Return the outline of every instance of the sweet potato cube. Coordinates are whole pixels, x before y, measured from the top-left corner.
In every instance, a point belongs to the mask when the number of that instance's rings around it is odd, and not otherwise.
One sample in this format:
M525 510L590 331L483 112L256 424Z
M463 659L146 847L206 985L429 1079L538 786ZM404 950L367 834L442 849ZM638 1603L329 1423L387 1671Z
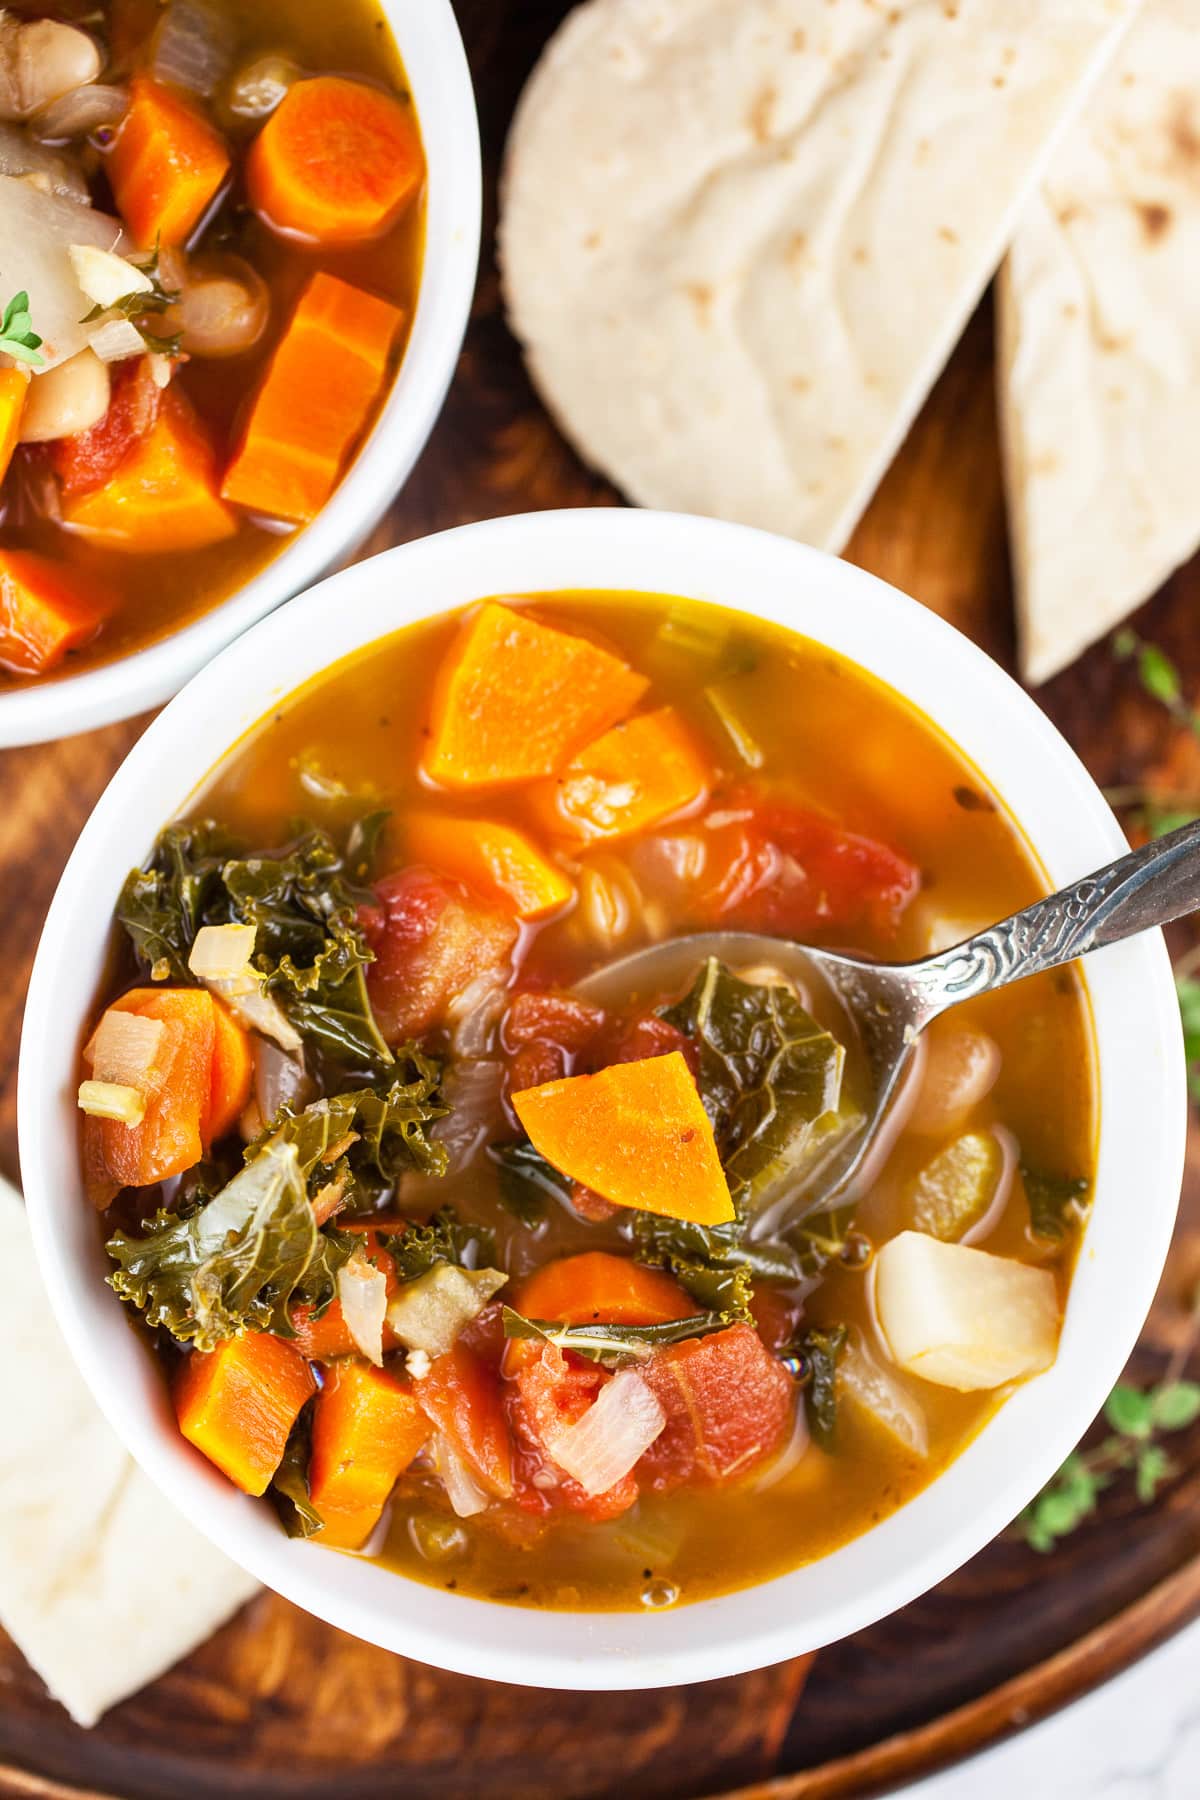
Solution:
M238 521L217 493L214 452L207 435L182 395L170 389L164 396L158 419L148 435L134 445L105 484L66 500L63 511L64 521L89 540L132 555L196 550L224 540L235 533Z
M560 1172L581 1183L614 1204L705 1225L729 1222L736 1216L714 1140L712 1128L683 1055L678 1050L663 1056L617 1064L596 1073L565 1078L513 1094L512 1105L536 1149Z
M509 904L517 918L531 922L558 911L572 900L575 888L564 872L539 851L526 835L500 822L462 819L424 813L409 816L406 826L406 845L413 860L458 878L485 895Z
M486 603L466 621L439 672L435 686L425 771L436 783L462 789L512 784L554 774L579 749L624 717L644 694L648 682L614 655L586 639L561 631L494 601Z
M430 1436L431 1426L406 1383L384 1371L349 1361L336 1364L328 1375L313 1413L309 1490L311 1500L326 1522L320 1541L344 1548L358 1549L373 1530L397 1480Z
M257 1495L264 1493L281 1460L291 1429L301 1408L315 1390L315 1380L305 1359L291 1343L266 1333L249 1332L241 1338L225 1340L210 1352L191 1352L181 1366L174 1383L174 1403L181 1433L245 1493Z
M710 768L674 708L664 707L620 723L577 754L557 778L538 785L531 796L536 811L549 830L586 842L619 839L648 829L700 802L708 791Z
M71 569L34 552L0 548L0 667L16 674L43 674L58 664L68 652L89 641L96 633L112 603Z

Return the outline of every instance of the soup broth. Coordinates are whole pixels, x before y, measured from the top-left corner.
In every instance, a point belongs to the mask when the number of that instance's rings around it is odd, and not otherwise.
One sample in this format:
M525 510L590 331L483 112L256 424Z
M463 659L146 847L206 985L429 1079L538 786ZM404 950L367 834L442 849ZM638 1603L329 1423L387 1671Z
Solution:
M891 1120L846 1205L809 1212L821 1164L800 1207L794 1179L751 1205L747 1242L772 1239L781 1218L802 1258L779 1279L754 1274L752 1312L703 1341L718 1347L751 1327L790 1386L769 1438L716 1472L697 1451L684 1479L659 1445L595 1503L567 1493L550 1430L507 1392L539 1355L577 1373L597 1368L576 1351L503 1335L501 1304L527 1316L547 1265L597 1252L646 1256L645 1214L591 1195L578 1181L513 1182L512 1149L537 1138L524 1093L565 1092L585 1069L646 1066L681 1043L676 1006L698 970L695 957L665 991L632 996L580 1046L577 1019L556 1015L531 1034L525 1013L643 944L715 927L748 928L902 961L945 946L1037 898L1047 887L1013 819L962 755L902 698L827 650L747 616L667 596L583 592L502 602L574 639L605 647L648 681L637 717L666 708L705 770L702 794L645 828L581 843L556 830L535 784L473 788L431 780L445 700L431 702L431 670L453 666L463 627L450 617L413 626L332 670L279 707L241 742L197 796L191 817L216 819L244 846L281 846L303 815L340 840L365 813L388 814L370 869L379 893L417 863L444 877L430 853L429 817L453 821L452 844L481 816L522 835L569 884L569 899L546 917L521 923L493 981L413 1034L444 1065L444 1097L459 1109L449 1174L406 1173L382 1210L425 1219L440 1206L491 1234L485 1261L509 1280L466 1329L472 1355L501 1370L525 1501L496 1500L475 1468L476 1512L457 1501L434 1443L408 1464L366 1550L413 1578L479 1597L552 1608L623 1609L687 1602L755 1583L823 1555L868 1529L927 1485L987 1422L1012 1380L961 1388L903 1365L875 1299L876 1270L894 1242L966 1239L991 1268L1045 1271L1055 1317L1065 1300L1096 1153L1096 1095L1086 991L1073 969L1036 978L960 1007L933 1027ZM801 982L801 999L846 1048L839 1117L865 1105L869 1087L850 1024L815 983ZM753 1410L758 1376L747 1362L721 1404ZM387 943L367 979L382 1019ZM420 1396L426 1359L409 1351L411 1388ZM615 1357L605 1378L653 1367ZM858 857L857 889L844 884L845 857ZM691 1279L682 1255L662 1272ZM756 968L747 987L783 978ZM496 1078L481 1102L480 1065ZM129 1219L128 1193L109 1219ZM712 1289L691 1288L697 1313Z

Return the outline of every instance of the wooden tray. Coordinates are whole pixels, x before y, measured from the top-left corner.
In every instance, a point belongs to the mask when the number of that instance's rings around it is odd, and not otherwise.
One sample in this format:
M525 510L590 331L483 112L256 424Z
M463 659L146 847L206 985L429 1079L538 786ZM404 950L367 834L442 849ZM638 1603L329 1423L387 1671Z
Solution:
M737 1791L793 1800L867 1793L962 1754L1070 1699L1200 1612L1200 1430L1174 1445L1182 1473L1152 1509L1139 1508L1122 1485L1105 1494L1100 1516L1044 1560L1013 1539L1000 1540L945 1585L896 1616L819 1655L807 1684L805 1660L731 1681L629 1697L541 1694L444 1675L354 1642L266 1594L185 1663L86 1734L72 1727L10 1645L0 1636L0 1794L186 1800L245 1795L361 1800L376 1796L515 1796L567 1800L616 1795L687 1797ZM477 517L551 506L616 503L618 497L581 468L534 400L501 313L491 248L498 158L519 87L565 0L458 0L476 80L489 185L484 259L472 325L449 403L425 454L370 550ZM919 597L1008 664L1013 648L1004 520L994 417L990 305L982 307L853 541L850 557ZM23 991L44 913L78 828L145 720L0 759L0 1168L16 1175L15 1070ZM1104 783L1150 777L1200 792L1200 750L1182 742L1102 646L1037 696ZM1196 1146L1170 1275L1137 1356L1137 1373L1154 1376L1185 1329L1174 1278L1200 1269L1200 1141ZM1190 627L1200 596L1200 563L1178 576L1148 610L1143 629L1165 644L1200 688L1200 639Z

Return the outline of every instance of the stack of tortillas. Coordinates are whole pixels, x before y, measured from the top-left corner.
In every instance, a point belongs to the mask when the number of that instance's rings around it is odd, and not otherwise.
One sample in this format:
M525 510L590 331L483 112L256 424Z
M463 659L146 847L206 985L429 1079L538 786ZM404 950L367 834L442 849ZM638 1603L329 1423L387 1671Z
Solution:
M1023 216L999 286L1001 410L1007 458L1010 519L1025 674L1037 682L1056 672L1148 597L1200 544L1200 0L1149 0L1084 115L1056 153L1044 183Z
M1006 412L1028 672L1042 679L1148 592L1183 549L1174 494L1188 473L1177 444L1134 445L1138 484L1155 490L1135 522L1156 551L1155 575L1143 550L1118 592L1111 554L1086 545L1072 563L1066 549L1100 492L1090 471L1072 466L1053 495L1047 473L1087 454L1082 432L1123 433L1130 414L1110 416L1089 346L1075 344L1050 390L1043 375L1070 323L1057 297L1066 261L1086 334L1100 262L1113 264L1113 317L1126 388L1194 380L1200 326L1178 279L1171 333L1147 354L1139 327L1156 325L1114 221L1065 226L1064 204L1035 194L1050 168L1057 192L1124 179L1103 146L1132 120L1122 74L1109 74L1139 0L587 0L567 17L528 83L510 135L499 246L509 314L543 398L582 454L637 503L711 514L766 527L840 551L1019 227L1006 293ZM1125 40L1130 61L1159 62L1162 32L1186 35L1193 85L1200 53L1200 0L1148 0L1162 16ZM1192 230L1180 228L1182 196L1159 199L1175 223L1175 247L1159 229L1156 250L1182 260L1200 232L1200 165L1192 164ZM1063 592L1077 570L1103 580L1104 601ZM1071 129L1094 93L1120 117ZM1127 246L1146 263L1153 218L1124 206L1143 239ZM1171 388L1181 432L1188 403L1200 434L1194 397ZM1176 457L1171 493L1162 494L1159 467Z

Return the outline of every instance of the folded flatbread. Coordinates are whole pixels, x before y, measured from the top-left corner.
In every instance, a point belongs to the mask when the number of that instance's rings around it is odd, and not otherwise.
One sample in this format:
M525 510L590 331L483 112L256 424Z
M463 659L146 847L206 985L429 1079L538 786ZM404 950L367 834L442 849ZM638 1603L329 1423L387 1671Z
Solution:
M257 1584L190 1527L138 1468L101 1416L60 1337L41 1283L23 1207L12 1189L0 1181L0 1264L4 1271L4 1306L0 1313L0 1364L6 1369L5 1448L0 1463L0 1622L53 1694L80 1725L92 1725L106 1709L158 1676L212 1633L256 1591Z
M841 549L994 270L1059 133L1078 110L1136 8L1136 0L588 0L567 17L525 88L508 145L499 251L510 319L543 397L581 453L639 503L712 514L774 529L830 549Z
M1023 673L1033 683L1047 679L1144 601L1200 543L1200 0L1150 0L1083 115L1064 141L1024 215L999 284L1000 394Z

